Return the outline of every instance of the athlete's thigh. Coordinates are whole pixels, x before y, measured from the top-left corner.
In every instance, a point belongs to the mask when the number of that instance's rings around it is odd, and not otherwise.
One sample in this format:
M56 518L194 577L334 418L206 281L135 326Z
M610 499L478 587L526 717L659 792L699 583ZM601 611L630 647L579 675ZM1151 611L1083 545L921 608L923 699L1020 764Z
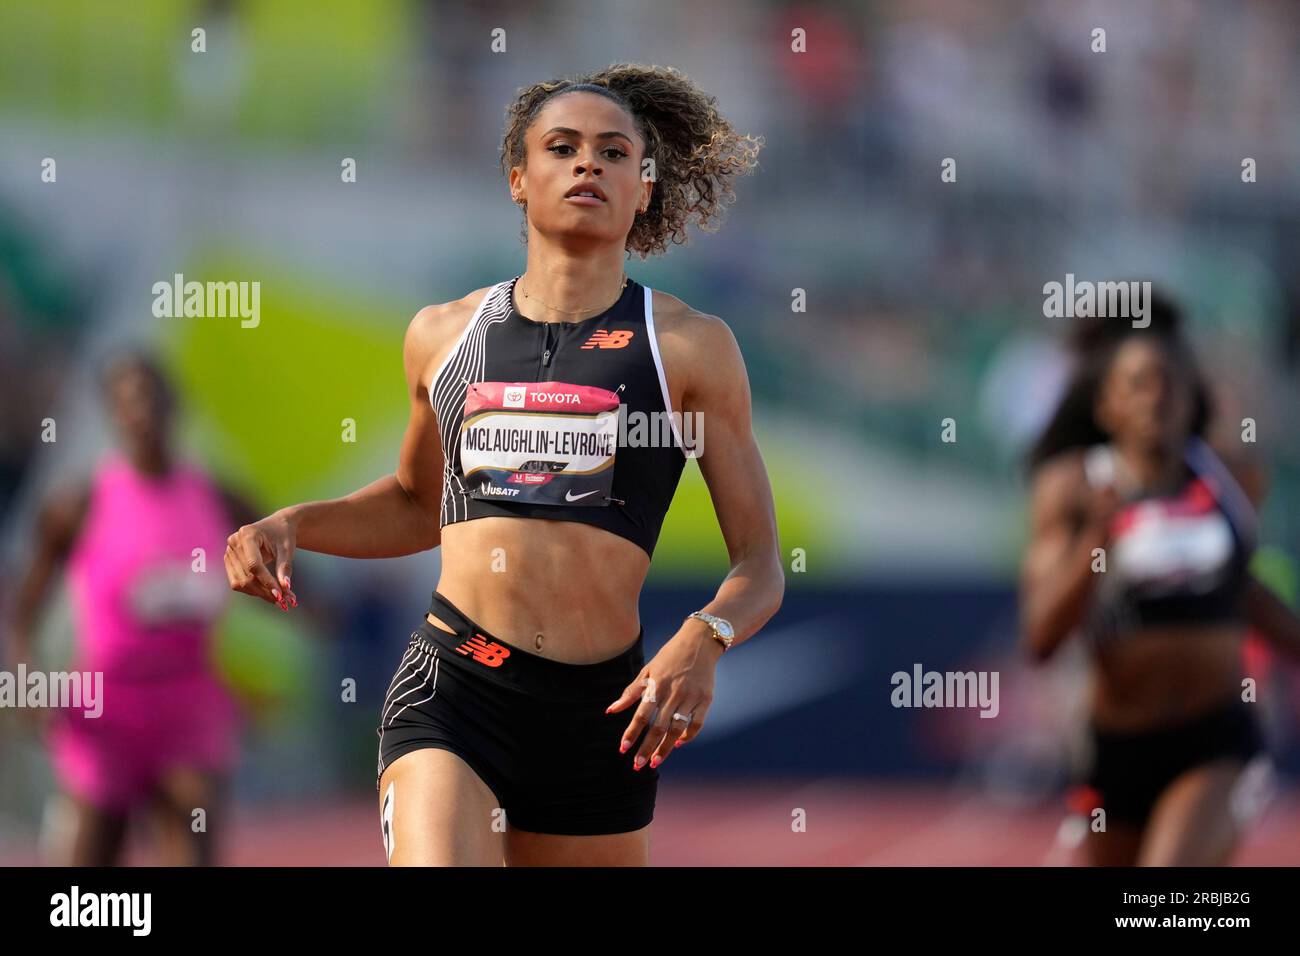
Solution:
M445 749L426 747L403 754L386 767L380 778L379 805L385 845L390 865L459 866L502 866L505 824L504 815L492 790L461 757Z
M118 865L126 843L129 815L126 810L101 808L81 798L71 797L67 807L71 822L69 838L57 852L58 865L101 867Z
M221 797L225 782L222 776L216 773L193 767L178 765L160 771L153 787L153 794L158 805L166 811L180 817L206 820L213 815L214 806ZM195 813L199 810L204 811L202 815Z
M1085 840L1084 848L1088 865L1095 866L1133 866L1136 862L1142 841L1143 829L1133 824L1119 821L1108 823L1106 831L1095 831L1090 829Z
M215 841L223 823L225 780L220 775L196 768L175 765L161 772L154 785L154 806L161 835L165 865L213 865L216 861Z
M651 823L641 829L624 833L576 836L534 833L509 826L506 836L506 864L512 866L648 866Z
M1230 812L1230 797L1244 767L1240 759L1230 758L1205 763L1187 770L1172 781L1161 794L1153 808L1138 863L1145 866L1215 866L1226 865L1236 844L1238 831Z

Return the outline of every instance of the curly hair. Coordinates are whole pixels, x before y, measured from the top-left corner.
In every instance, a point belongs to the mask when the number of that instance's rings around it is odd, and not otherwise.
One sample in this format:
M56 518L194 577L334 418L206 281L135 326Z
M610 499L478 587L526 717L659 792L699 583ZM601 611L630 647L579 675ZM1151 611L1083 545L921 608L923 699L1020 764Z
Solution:
M735 201L731 178L751 172L764 139L739 134L718 111L715 98L706 94L682 73L670 67L615 64L575 78L543 82L522 89L507 111L507 121L501 152L501 168L506 175L513 166L526 166L525 134L546 102L555 96L577 92L590 92L605 96L628 111L645 143L644 158L653 158L655 183L647 211L636 216L624 247L644 258L667 251L668 243L686 244L686 227L693 217L704 231L717 231L724 205Z

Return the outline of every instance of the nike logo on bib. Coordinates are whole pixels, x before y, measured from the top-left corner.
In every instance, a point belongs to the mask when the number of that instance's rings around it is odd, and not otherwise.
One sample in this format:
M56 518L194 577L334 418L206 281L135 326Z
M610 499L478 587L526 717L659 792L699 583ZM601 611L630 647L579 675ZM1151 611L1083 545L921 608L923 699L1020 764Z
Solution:
M566 491L565 497L567 501L575 501L596 493L600 490L598 489L591 491L576 495L575 495L570 491Z

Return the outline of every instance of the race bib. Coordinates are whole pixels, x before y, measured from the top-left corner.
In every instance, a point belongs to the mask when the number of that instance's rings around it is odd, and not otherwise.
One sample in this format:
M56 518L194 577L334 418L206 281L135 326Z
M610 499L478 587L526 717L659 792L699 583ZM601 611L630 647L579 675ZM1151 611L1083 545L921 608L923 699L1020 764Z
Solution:
M611 496L618 433L619 403L617 394L605 389L559 382L522 383L480 382L468 385L459 445L461 465L471 497L482 500L514 501L573 507L607 507Z
M124 599L137 626L148 628L161 628L195 624L205 625L216 619L221 613L229 596L229 588L211 572L194 572L189 558L163 559L139 568L125 584Z

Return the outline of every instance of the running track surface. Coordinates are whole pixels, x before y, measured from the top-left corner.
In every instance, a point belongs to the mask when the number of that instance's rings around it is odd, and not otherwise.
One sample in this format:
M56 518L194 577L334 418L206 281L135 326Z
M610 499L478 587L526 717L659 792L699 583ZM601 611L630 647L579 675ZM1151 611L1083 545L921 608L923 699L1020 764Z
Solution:
M1052 850L1063 813L1056 804L1021 808L1001 806L980 795L909 785L892 786L834 778L821 781L661 784L652 839L652 862L657 865L907 866L912 865L983 866L1069 865L1070 859ZM376 798L312 806L238 807L232 837L223 854L224 864L249 866L384 865ZM1293 865L1300 860L1300 789L1279 792L1236 854L1235 865ZM29 867L38 861L30 840L9 843L0 865ZM134 841L127 862L137 865L153 862L147 844ZM794 808L806 810L807 832L792 832Z

